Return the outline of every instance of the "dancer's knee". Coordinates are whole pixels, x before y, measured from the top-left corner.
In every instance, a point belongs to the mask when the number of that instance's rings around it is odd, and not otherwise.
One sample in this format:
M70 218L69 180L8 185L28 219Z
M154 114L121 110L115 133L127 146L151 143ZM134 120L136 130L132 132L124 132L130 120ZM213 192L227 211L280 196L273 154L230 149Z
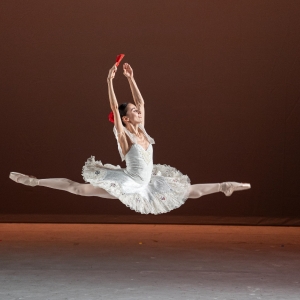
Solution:
M118 199L107 192L107 191L99 187L96 187L90 184L83 184L79 183L66 179L64 180L68 180L69 184L68 191L76 195L85 196L94 196L111 199Z
M82 195L82 189L80 187L81 184L78 183L68 179L65 179L66 183L67 181L69 185L68 189L68 193L69 192L76 195Z

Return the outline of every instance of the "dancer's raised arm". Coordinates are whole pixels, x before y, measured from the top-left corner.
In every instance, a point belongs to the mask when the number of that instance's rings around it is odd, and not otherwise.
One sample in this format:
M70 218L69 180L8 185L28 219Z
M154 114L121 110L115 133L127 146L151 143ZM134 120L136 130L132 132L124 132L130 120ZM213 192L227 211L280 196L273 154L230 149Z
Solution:
M114 116L114 123L116 128L119 135L124 135L125 132L124 131L120 115L118 108L118 103L114 92L113 85L113 79L117 70L117 68L115 64L114 65L109 71L108 77L107 78L108 88L108 92L109 96L110 106L113 112Z
M142 119L142 123L141 121L143 128L145 125L145 110L144 105L145 103L142 96L140 92L133 76L133 71L131 67L128 63L124 63L123 68L124 72L123 73L128 79L129 83L132 93L135 104L137 108L141 113Z

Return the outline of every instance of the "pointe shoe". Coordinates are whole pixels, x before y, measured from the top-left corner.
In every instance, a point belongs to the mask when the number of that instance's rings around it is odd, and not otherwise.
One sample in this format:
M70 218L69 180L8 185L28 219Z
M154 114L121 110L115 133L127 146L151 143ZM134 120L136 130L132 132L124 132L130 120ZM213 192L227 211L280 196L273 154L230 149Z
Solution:
M248 183L229 182L222 182L224 183L220 183L220 186L219 191L223 192L226 196L231 196L234 191L238 191L248 189L252 188L250 187L252 186Z
M21 173L15 172L10 172L9 178L15 181L15 182L25 184L23 185L34 186L39 185L39 181L35 176L31 176L25 175ZM21 179L23 180L20 180Z

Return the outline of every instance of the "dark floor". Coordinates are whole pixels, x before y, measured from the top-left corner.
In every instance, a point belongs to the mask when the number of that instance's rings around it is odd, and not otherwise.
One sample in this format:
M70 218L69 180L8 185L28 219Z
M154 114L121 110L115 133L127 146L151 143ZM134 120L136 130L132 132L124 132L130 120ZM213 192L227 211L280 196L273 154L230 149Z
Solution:
M5 224L0 224L0 300L31 299L146 299L219 299L223 300L236 299L240 300L247 299L300 299L300 227L205 226L197 225L173 225L83 224Z

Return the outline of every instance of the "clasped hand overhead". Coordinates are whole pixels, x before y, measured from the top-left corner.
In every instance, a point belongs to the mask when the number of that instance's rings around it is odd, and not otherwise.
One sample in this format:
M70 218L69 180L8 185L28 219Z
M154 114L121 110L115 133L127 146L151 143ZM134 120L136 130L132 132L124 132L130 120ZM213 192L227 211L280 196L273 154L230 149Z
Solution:
M133 70L129 64L128 63L124 63L123 66L123 73L125 77L129 78L133 78ZM117 70L116 62L111 69L109 71L107 79L109 80L114 78Z

